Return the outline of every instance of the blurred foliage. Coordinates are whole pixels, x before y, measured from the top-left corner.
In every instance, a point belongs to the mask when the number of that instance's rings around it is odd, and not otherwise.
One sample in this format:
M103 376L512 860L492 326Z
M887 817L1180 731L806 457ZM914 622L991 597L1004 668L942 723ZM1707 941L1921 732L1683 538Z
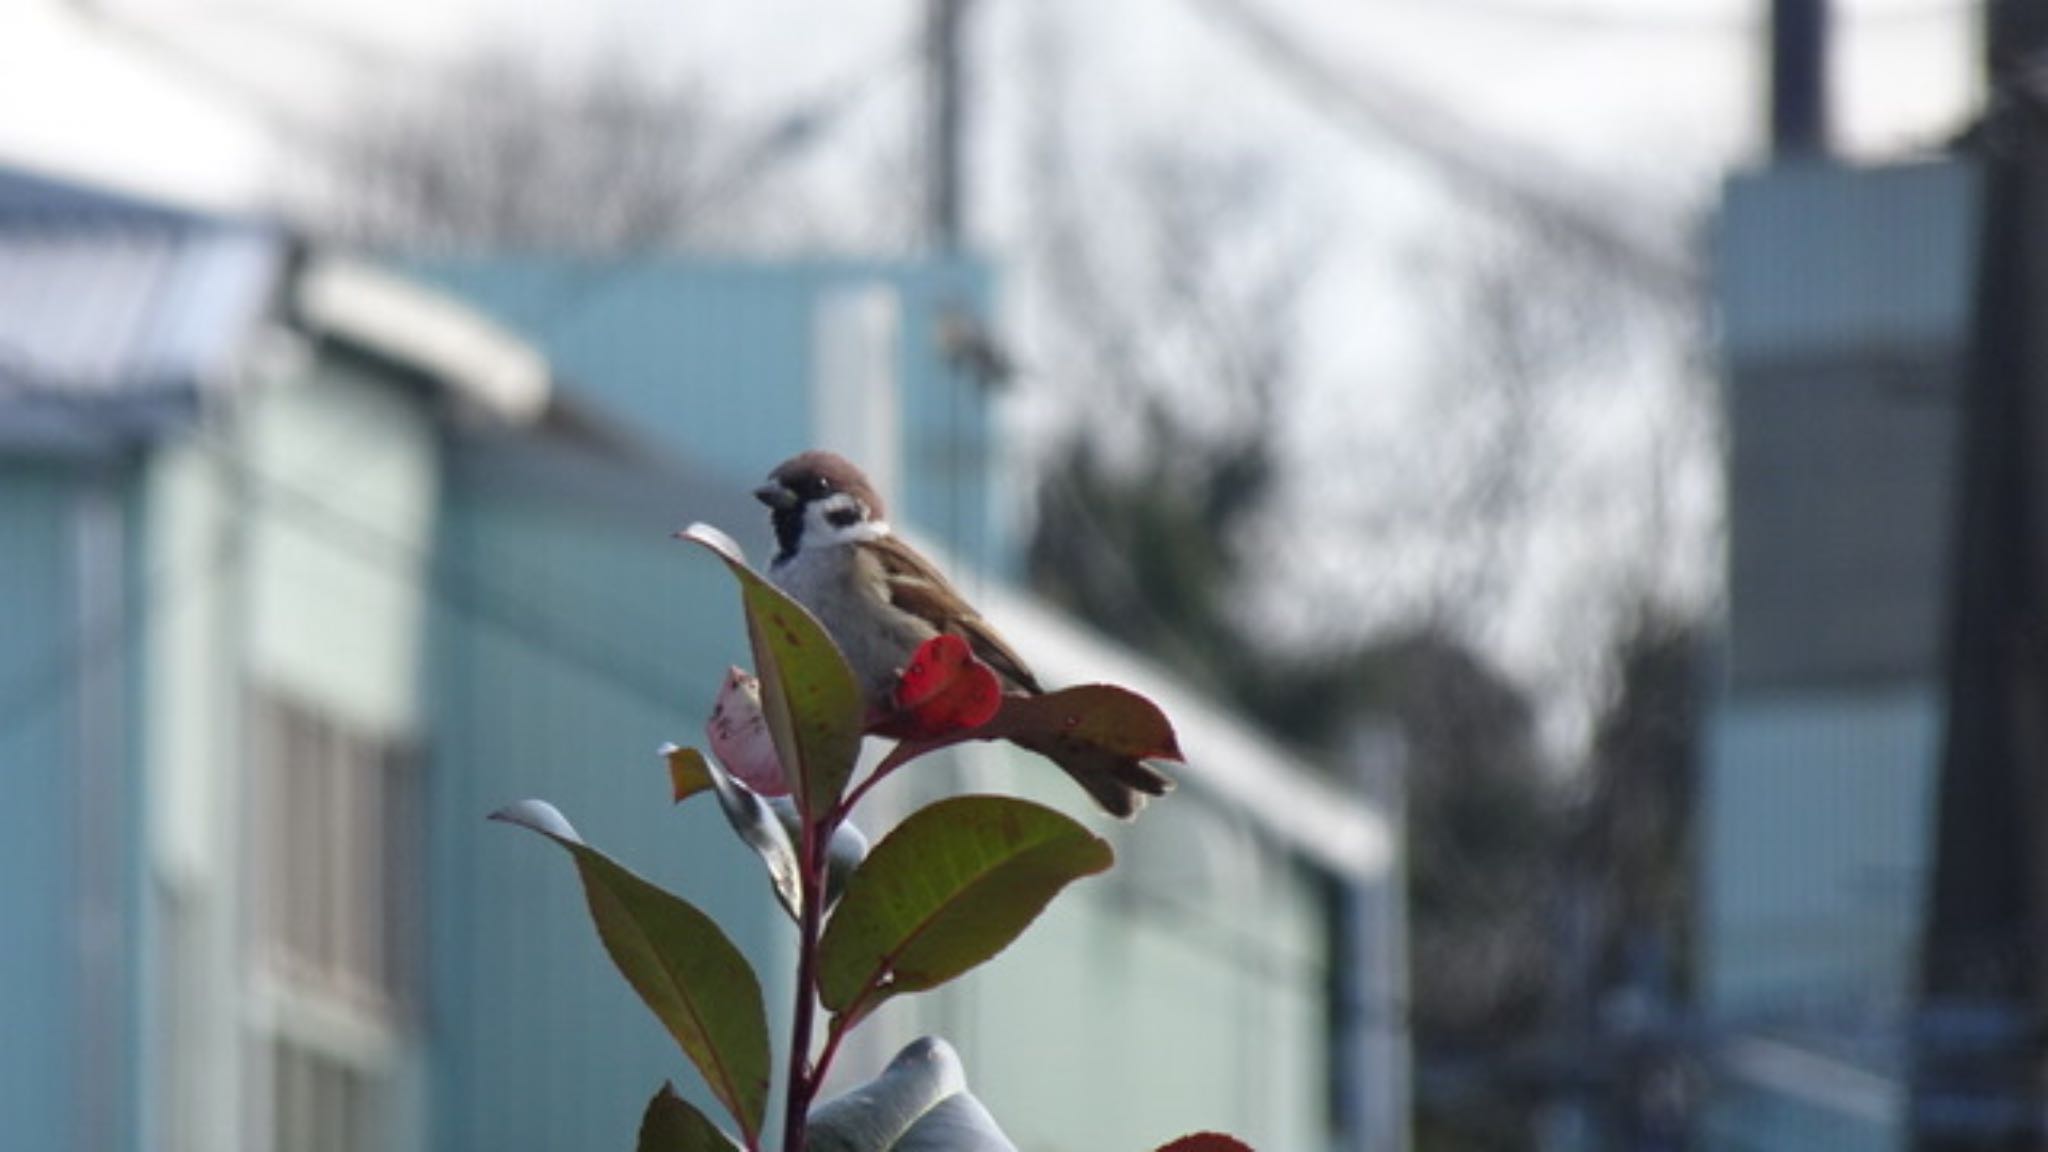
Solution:
M1152 241L1136 245L1173 269L1130 281L1172 285L1146 304L1097 309L1106 290L1089 244L1076 240L1062 258L1087 387L1103 410L1137 414L1122 438L1087 420L1043 467L1026 567L1035 590L1243 710L1315 763L1342 777L1362 727L1392 721L1405 740L1412 1024L1419 1064L1418 1143L1439 1150L1529 1145L1548 1105L1582 1090L1555 1057L1564 1036L1587 1037L1615 997L1671 994L1688 937L1696 628L1624 564L1606 609L1627 621L1586 641L1614 648L1588 664L1611 670L1581 762L1558 765L1539 737L1539 701L1466 642L1476 590L1514 579L1512 534L1529 532L1539 470L1498 444L1479 454L1470 497L1432 513L1456 518L1445 530L1498 534L1474 553L1486 579L1444 564L1438 591L1401 631L1365 640L1333 617L1332 642L1313 652L1291 651L1264 636L1247 604L1260 586L1293 579L1292 558L1257 544L1282 479L1304 466L1284 456L1278 405L1294 392L1288 347L1299 268L1267 267L1271 288L1237 282L1243 267L1225 257L1246 202L1199 189L1201 176L1231 169L1181 165L1184 182L1155 187L1172 207L1151 217ZM1584 331L1557 336L1511 302L1508 272L1492 263L1476 272L1471 295L1494 310L1474 338L1495 345L1458 353L1476 377L1515 385L1468 385L1459 402L1486 410L1485 427L1521 428L1543 393L1528 372L1550 372ZM1202 327L1210 355L1161 361L1143 350ZM1192 397L1211 397L1243 418L1205 421L1187 410ZM1357 531L1332 512L1329 532Z

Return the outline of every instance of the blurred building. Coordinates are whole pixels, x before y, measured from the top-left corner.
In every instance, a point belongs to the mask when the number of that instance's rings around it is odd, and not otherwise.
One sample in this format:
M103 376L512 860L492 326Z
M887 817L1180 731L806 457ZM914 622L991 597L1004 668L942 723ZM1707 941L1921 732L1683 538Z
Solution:
M984 265L964 258L895 262L819 259L771 262L663 255L616 263L586 259L521 256L418 263L411 273L462 298L543 349L559 374L642 438L747 488L759 483L772 464L809 447L829 447L863 463L898 521L910 523L983 571L1014 574L1019 499L1000 489L1005 467L992 415L1007 370L983 323L991 311L991 279ZM767 541L754 516L733 527L745 539Z
M196 217L11 174L0 183L0 534L7 546L0 763L17 794L0 829L0 859L11 879L0 894L0 1015L11 1038L0 1075L10 1146L51 1150L414 1147L427 1103L422 1057L430 1030L424 952L429 724L422 681L446 430L460 423L523 425L540 419L548 382L542 360L475 316L374 270L308 251L274 228Z
M1960 491L1963 395L1973 328L1981 185L1975 164L1954 158L1866 169L1801 157L1730 181L1714 238L1729 429L1730 599L1726 668L1713 704L1704 788L1698 978L1713 1075L1700 1135L1705 1149L1906 1149L1922 949L1936 855L1935 822L1944 740L1951 563Z
M1175 719L1192 759L1183 789L1132 827L1105 827L1123 861L1103 882L1069 891L1004 958L948 989L904 1002L860 1034L847 1069L864 1077L915 1034L941 1032L961 1050L975 1089L1024 1148L1150 1147L1199 1127L1240 1131L1266 1148L1401 1148L1406 1132L1404 1049L1387 1038L1399 941L1386 938L1395 841L1384 819L1156 669L1007 588L1016 553L994 424L1001 355L974 336L991 292L987 270L972 261L758 265L657 256L606 269L571 260L473 260L414 269L532 339L575 388L649 441L744 491L782 457L814 443L843 449L875 474L898 520L934 551L1050 683L1108 679L1151 693ZM477 563L524 557L563 584L528 588L526 602L558 605L572 628L685 681L683 691L649 699L626 679L572 678L543 661L509 662L488 654L446 673L486 723L454 726L481 741L452 809L477 813L518 794L551 796L582 826L582 812L611 813L583 830L628 859L662 874L728 924L753 922L750 952L773 957L789 935L709 806L652 823L644 819L650 750L663 740L692 741L726 662L746 662L732 592L722 571L664 539L690 517L721 523L763 557L769 543L760 509L693 502L689 488L585 461L540 461L481 442L458 453L451 548L478 548ZM549 1125L559 1142L596 1130L624 1139L668 1042L616 981L591 985L592 943L560 928L579 917L566 873L550 882L559 907L511 920L493 913L559 864L472 822L453 834L463 874L479 887L451 903L473 910L442 951L457 956L467 940L485 959L450 981L481 1037L460 1098L458 1122L436 1146L501 1148ZM969 782L1023 793L1078 812L1078 796L1055 769L1003 749L974 747L876 792L882 818ZM534 993L533 979L611 1006L569 1018L611 1021L566 1035L536 1017L508 1044L497 1004ZM708 620L720 640L652 647L650 619ZM615 1069L582 1118L565 1117L558 1084ZM740 885L707 887L678 851L710 854ZM787 959L768 962L771 1014L787 1013ZM644 1053L621 1057L620 1033L645 1037ZM508 954L537 969L522 976L501 965ZM467 651L458 626L450 660Z
M791 937L759 871L708 803L669 809L657 744L694 741L725 664L746 660L734 588L719 566L667 536L693 518L731 527L761 555L762 515L744 493L781 454L818 441L856 453L899 495L899 520L934 545L1049 680L1118 680L1155 695L1176 719L1191 758L1181 791L1133 827L1108 829L1123 866L1066 894L1016 949L949 990L892 1005L847 1069L870 1072L900 1039L939 1030L959 1046L976 1090L1025 1148L1151 1147L1188 1129L1230 1128L1266 1148L1401 1149L1405 1136L1396 837L1383 818L1155 669L1003 587L1014 537L1002 510L990 390L1000 358L971 338L989 283L976 265L475 263L392 275L258 225L207 219L11 174L0 179L0 655L0 869L1 1100L5 1147L243 1152L629 1147L643 1102L664 1077L705 1098L681 1056L602 955L570 868L547 846L482 818L525 795L551 799L599 846L707 909L763 969L772 1017L786 1016ZM1079 813L1085 804L1057 772L996 749L976 749L876 792L895 812L962 779L1017 788Z

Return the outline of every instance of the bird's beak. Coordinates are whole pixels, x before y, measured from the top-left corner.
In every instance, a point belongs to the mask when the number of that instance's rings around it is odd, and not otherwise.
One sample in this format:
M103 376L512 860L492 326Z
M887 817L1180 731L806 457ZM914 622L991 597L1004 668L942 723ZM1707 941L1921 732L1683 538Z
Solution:
M757 500L772 509L780 511L793 507L796 502L795 494L782 485L772 483L758 487L752 491Z

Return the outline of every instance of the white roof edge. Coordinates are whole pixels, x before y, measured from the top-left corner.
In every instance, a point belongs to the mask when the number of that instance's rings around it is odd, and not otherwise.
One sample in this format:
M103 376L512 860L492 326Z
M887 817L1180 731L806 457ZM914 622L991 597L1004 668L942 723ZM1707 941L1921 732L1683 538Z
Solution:
M314 256L299 277L295 292L298 311L310 324L446 380L474 404L510 423L525 424L539 419L550 399L550 374L546 358L527 342L458 300L367 262L346 256L323 254Z
M1339 874L1358 879L1382 878L1393 862L1393 838L1384 815L1355 794L1344 791L1272 741L1231 717L1224 706L1201 695L1167 671L1023 593L991 581L973 589L973 598L1048 683L1113 682L1140 692L1158 704L1172 720L1188 762L1175 773L1240 809L1274 836Z

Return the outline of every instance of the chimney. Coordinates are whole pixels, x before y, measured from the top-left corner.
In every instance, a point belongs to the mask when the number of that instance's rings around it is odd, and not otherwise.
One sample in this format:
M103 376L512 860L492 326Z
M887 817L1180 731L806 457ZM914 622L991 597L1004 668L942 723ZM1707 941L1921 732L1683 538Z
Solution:
M1771 0L1770 103L1772 151L1778 158L1811 157L1824 153L1827 142L1826 90L1827 86L1827 0Z

